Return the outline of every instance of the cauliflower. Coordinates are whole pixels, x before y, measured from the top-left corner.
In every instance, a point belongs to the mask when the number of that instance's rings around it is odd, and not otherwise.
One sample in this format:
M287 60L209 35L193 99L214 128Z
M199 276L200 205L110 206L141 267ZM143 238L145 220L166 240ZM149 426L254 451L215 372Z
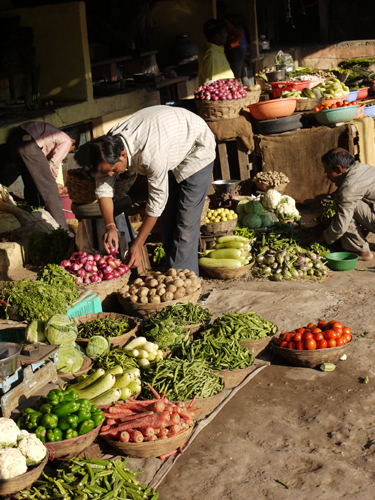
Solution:
M295 204L287 203L280 203L276 209L276 213L280 215L289 215L293 217L299 217L300 215L298 210L296 209Z
M295 200L291 197L287 195L283 195L280 200L279 204L282 203L287 203L294 206L295 208Z
M23 474L27 472L28 468L27 469L26 459L18 449L14 448L7 448L5 449L0 449L0 480L9 479Z
M17 425L12 419L5 418L1 417L0 420L0 447L4 447L11 446L15 445L20 434L20 430Z
M46 455L47 450L41 440L37 438L35 434L33 434L22 432L21 439L18 444L18 448L25 457L26 457L27 465L34 465L39 464L43 460Z
M265 193L265 194L262 199L262 206L269 210L275 210L280 201L282 197L282 196L278 191L271 189Z

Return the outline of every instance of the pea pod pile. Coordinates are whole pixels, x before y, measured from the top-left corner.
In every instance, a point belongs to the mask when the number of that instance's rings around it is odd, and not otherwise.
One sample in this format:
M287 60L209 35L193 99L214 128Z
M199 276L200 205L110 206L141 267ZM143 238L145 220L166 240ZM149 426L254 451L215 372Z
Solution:
M56 442L71 439L88 433L105 421L103 412L96 405L91 403L88 399L82 398L76 390L72 389L65 391L55 389L50 391L46 397L40 398L35 408L27 408L23 410L22 414L17 423L20 429L24 429L33 432L43 443L48 442Z
M176 358L166 358L145 372L142 381L142 397L146 399L151 399L153 395L147 383L148 383L160 394L165 393L165 397L172 401L184 401L192 399L196 394L198 398L207 398L215 395L222 391L223 387L222 379L211 370L205 363L200 360L183 360Z
M106 317L107 318L100 318L78 325L78 337L87 339L97 335L100 335L108 338L121 336L129 331L129 325L127 321L123 319L119 318L115 319Z
M333 200L329 200L331 201L326 202L322 211L318 216L314 218L314 221L319 222L323 221L324 220L329 219L335 216L336 212L334 208L333 207Z
M277 331L277 326L269 321L259 316L253 312L247 312L245 313L228 313L219 317L205 329L204 333L205 335L222 336L226 336L235 338L239 340L255 340L274 335Z
M43 499L86 500L93 498L100 500L128 499L137 500L157 500L159 496L158 490L149 488L145 485L140 485L135 476L141 472L134 472L126 467L127 459L113 461L89 459L86 453L86 459L74 458L60 464L58 468L49 474L43 473L43 479L39 478L29 490L22 491L16 498L35 500Z
M106 371L113 369L117 366L121 366L125 370L131 368L138 368L138 364L136 359L131 357L122 349L117 348L110 351L105 354L99 358L95 360L95 369L100 368L104 369Z

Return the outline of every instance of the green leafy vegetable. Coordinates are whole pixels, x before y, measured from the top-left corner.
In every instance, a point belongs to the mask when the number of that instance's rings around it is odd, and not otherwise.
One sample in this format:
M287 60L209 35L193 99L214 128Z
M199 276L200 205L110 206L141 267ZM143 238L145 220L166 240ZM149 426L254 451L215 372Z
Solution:
M154 250L152 259L154 263L160 264L161 262L166 261L166 254L162 244L157 245Z

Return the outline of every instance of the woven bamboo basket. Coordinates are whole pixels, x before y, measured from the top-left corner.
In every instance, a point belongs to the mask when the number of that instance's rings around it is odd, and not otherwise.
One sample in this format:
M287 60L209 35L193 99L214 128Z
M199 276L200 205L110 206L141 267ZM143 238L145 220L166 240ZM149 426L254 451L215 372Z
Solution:
M302 367L315 368L324 363L330 363L337 364L341 356L346 353L350 346L351 342L342 346L330 348L314 350L308 350L302 351L285 348L278 346L273 341L273 345L278 353L291 364L295 366Z
M236 217L236 219L225 221L215 222L211 223L207 223L201 228L202 232L206 234L207 235L214 235L219 233L223 233L233 231L237 224L238 220Z
M103 437L109 445L121 454L136 458L155 458L165 454L167 454L177 449L188 440L193 430L193 426L179 434L173 437L161 440L139 443L130 443L132 442L125 443L109 438L111 437L103 436Z
M10 479L0 480L0 497L8 497L14 495L19 492L23 490L27 490L31 488L32 484L39 478L43 471L48 461L49 456L48 449L46 455L42 462L38 465L33 467L29 467L28 472Z
M201 223L200 221L201 226L205 224L205 219L206 219L209 208L210 200L208 199L206 199L204 203L204 204L201 217Z
M262 191L266 192L271 189L281 192L284 191L284 190L288 184L289 183L284 183L277 185L279 186L274 186L267 184L266 184L262 182L253 180L257 188Z
M225 389L230 389L234 388L240 384L246 377L250 373L254 370L253 364L247 368L234 370L225 370L219 371L214 369L213 372L221 376L224 382Z
M201 293L202 289L200 288L192 294L179 299L167 302L163 302L156 304L145 304L133 303L123 297L121 293L117 293L118 300L126 313L131 316L144 319L148 319L148 317L160 311L166 307L175 305L179 303L191 303L195 305L197 302Z
M242 109L246 109L250 105L259 102L261 90L257 90L255 91L247 91L247 97L242 99L227 101L207 101L196 99L195 101L198 113L205 121L217 121L223 119L232 119L238 117Z
M253 351L254 353L254 357L255 357L268 347L272 341L272 339L276 336L274 335L272 336L271 336L255 340L242 340L239 344L248 348L250 355Z
M214 279L224 280L227 279L234 279L239 278L247 274L250 269L254 266L255 261L252 261L251 263L245 266L242 266L238 268L212 268L204 266L200 266L201 270L209 276Z
M208 398L204 398L196 399L193 408L196 409L201 409L194 414L194 419L197 421L203 420L205 418L214 411L219 404L220 404L224 397L224 388L221 392L215 395ZM192 402L189 400L183 403L187 406Z
M191 325L185 325L182 331L185 332L189 331L190 333L190 335L192 335L197 332L201 328L203 324L201 323L197 324Z
M88 291L98 294L104 307L108 310L113 305L117 304L116 292L128 283L131 275L130 271L119 277L98 283L94 283L79 285L76 289L81 293Z
M108 339L111 345L111 348L118 347L123 347L130 339L130 338L135 336L139 328L139 323L135 319L123 314L101 312L103 313L89 314L73 318L72 320L79 325L98 319L108 318L109 319L122 319L128 322L129 326L129 331L122 335L117 337L109 337ZM89 339L80 338L76 338L76 343L86 348ZM99 336L104 334L98 333Z
M68 170L66 186L68 190L69 197L72 202L80 204L87 204L95 202L96 200L95 192L96 186L95 180L89 180L80 178L79 176L75 174L73 169ZM114 195L113 199L120 199L127 193L135 181L137 176L135 174L124 178L118 177L114 186Z
M319 107L320 105L324 100L324 98L317 98L313 99L297 99L296 104L296 111L312 110L316 107Z
M101 424L88 433L69 440L65 440L57 442L51 443L45 443L45 445L49 451L50 456L51 460L58 458L66 460L77 456L91 445L95 440L99 433L102 424Z

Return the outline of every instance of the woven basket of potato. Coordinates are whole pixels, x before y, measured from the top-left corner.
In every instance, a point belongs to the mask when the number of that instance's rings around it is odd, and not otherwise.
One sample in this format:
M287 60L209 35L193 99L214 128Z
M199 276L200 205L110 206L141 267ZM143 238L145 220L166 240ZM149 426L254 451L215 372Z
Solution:
M137 278L130 286L126 285L116 293L120 303L126 313L131 316L145 319L166 307L170 305L174 305L178 303L191 303L196 304L199 298L201 291L201 281L195 274L187 269L183 270L170 269L165 273L157 272L150 276L143 278Z

